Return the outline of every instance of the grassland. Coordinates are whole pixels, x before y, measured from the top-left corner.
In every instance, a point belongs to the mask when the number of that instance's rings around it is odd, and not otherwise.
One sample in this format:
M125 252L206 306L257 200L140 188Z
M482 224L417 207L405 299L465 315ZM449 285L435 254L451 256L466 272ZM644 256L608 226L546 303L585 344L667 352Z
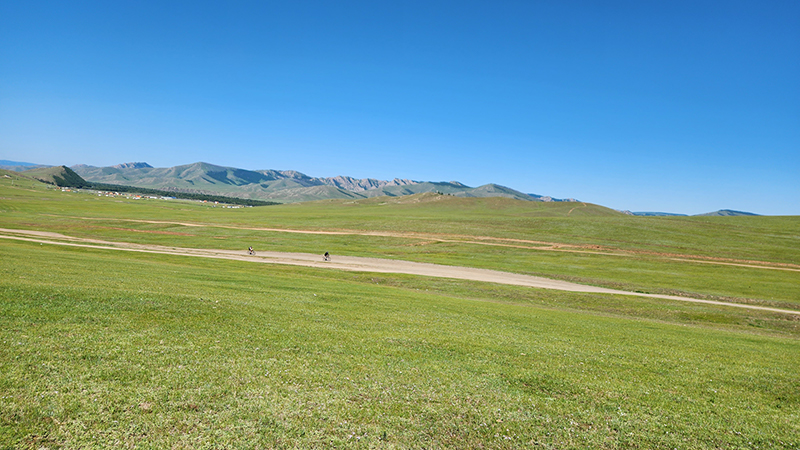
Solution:
M29 190L6 190L0 204L5 228L35 229L46 222L48 230L83 237L178 246L244 249L253 244L256 249L380 257L462 266L481 267L549 277L626 290L738 301L790 309L800 306L797 287L800 262L800 217L631 217L592 204L524 202L505 199L470 199L432 195L352 201L331 201L241 209L224 209L196 203L126 200L44 190L42 186ZM348 234L298 234L273 230L300 230ZM185 226L180 222L206 226Z
M800 448L800 334L797 317L670 301L551 291L410 276L361 274L173 256L134 254L0 240L0 448L136 447L143 448ZM243 249L254 243L258 248L388 257L547 275L649 291L674 291L767 304L798 306L798 272L785 269L798 262L798 218L644 218L623 216L592 205L554 205L424 196L409 204L380 199L344 205L334 202L232 210L194 203L133 201L48 190L41 186L0 178L0 227L53 231L76 236L180 246ZM584 253L478 244L479 237L557 243ZM710 257L766 263L764 268L709 264ZM341 235L286 233L266 229L355 232ZM695 257L692 261L676 261L666 253Z

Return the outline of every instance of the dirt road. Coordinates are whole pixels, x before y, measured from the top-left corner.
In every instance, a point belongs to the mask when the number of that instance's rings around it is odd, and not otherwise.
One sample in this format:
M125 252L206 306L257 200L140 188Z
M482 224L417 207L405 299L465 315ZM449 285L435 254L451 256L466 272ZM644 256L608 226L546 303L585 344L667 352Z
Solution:
M796 264L770 262L673 253L611 248L595 244L571 244L524 239L504 238L485 236L386 231L342 230L308 230L243 226L154 220L111 218L81 217L47 214L42 216L77 219L79 220L110 221L184 226L188 228L215 228L297 234L386 237L421 240L421 245L436 242L480 245L515 248L536 251L548 251L629 257L653 256L677 261L736 266L762 269L800 272L800 265ZM143 232L163 234L187 235L183 233L133 229L123 229L134 232ZM115 227L109 228L123 230Z
M284 264L329 269L335 269L351 271L404 274L468 280L564 291L635 296L708 304L800 315L798 311L677 296L639 293L604 288L539 277L492 270L385 259L334 255L333 260L325 262L320 255L301 253L275 252L258 252L256 256L249 256L246 250L238 251L160 246L108 241L73 237L57 233L23 230L0 229L0 239L9 239L36 242L44 244L72 246L101 249L224 259L276 264Z

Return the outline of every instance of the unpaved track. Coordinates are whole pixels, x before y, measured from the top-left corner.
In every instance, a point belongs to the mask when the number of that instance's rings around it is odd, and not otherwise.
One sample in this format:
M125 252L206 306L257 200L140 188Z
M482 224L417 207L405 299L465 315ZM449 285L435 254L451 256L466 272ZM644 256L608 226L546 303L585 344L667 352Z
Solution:
M332 261L323 262L320 255L301 253L275 252L257 252L257 256L251 256L245 251L187 248L117 242L73 237L57 233L25 230L0 229L0 239L10 239L50 244L112 250L142 252L223 259L278 264L284 264L320 268L364 272L389 273L459 279L574 292L636 296L716 305L800 315L800 311L789 310L752 305L706 300L677 296L639 293L579 284L527 275L517 274L493 270L374 258L345 256L334 256Z
M551 251L629 257L653 256L666 258L674 261L735 266L762 269L800 272L800 265L794 264L693 255L613 248L590 244L567 244L533 240L470 235L438 234L410 232L348 230L305 230L278 228L253 227L155 220L85 217L81 217L47 214L42 216L61 217L82 220L107 221L176 225L188 227L229 229L283 233L329 235L388 237L421 240L415 245L423 245L435 242L481 245L516 248L537 251ZM129 229L129 231L183 235L182 233Z

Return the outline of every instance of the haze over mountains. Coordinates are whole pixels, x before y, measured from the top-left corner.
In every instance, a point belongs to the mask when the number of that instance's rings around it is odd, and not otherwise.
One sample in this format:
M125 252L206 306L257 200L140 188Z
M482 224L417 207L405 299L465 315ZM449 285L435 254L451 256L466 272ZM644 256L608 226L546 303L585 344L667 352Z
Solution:
M547 196L528 194L497 184L489 184L473 188L456 181L444 182L415 181L406 179L380 180L368 178L360 179L347 176L326 177L312 177L293 170L249 170L215 165L202 162L166 168L156 168L144 162L130 162L107 167L96 167L82 164L70 167L73 172L84 180L95 183L136 187L188 194L202 194L285 203L330 199L358 199L382 196L400 196L431 192L435 192L462 197L504 197L530 201L576 202L576 199L558 199ZM0 160L0 169L10 170L23 173L28 172L35 178L57 184L59 180L72 179L70 174L49 174L43 178L35 174L52 166L4 160ZM699 215L708 216L734 216L757 215L753 213L723 209ZM626 214L642 216L685 216L681 214L659 212L641 212L619 211ZM80 185L73 180L71 185L76 186Z
M0 168L13 171L18 172L29 170L37 168L40 168L51 167L47 165L42 165L33 163L21 162L5 160L0 160Z

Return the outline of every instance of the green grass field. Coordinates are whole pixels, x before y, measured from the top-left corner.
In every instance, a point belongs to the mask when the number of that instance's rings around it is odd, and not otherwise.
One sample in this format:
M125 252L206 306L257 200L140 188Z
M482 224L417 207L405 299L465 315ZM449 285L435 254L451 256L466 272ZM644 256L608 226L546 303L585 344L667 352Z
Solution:
M362 273L58 246L0 239L0 448L799 448L800 440L800 317L717 306L622 296L568 293L445 279ZM414 204L379 198L352 204L329 202L228 210L189 202L132 201L59 191L0 177L0 228L52 231L75 236L176 246L321 252L414 260L530 273L649 292L675 292L798 309L800 272L777 269L800 263L800 218L792 217L651 218L624 216L592 205L523 203L503 200L418 197ZM586 254L475 244L476 237L507 238L585 246ZM666 253L769 263L769 269L672 260ZM393 236L298 234L247 228L391 232ZM206 224L201 227L131 220Z
M37 229L46 224L46 229L75 236L188 247L244 249L252 244L258 250L293 251L404 259L416 261L489 268L641 292L679 294L703 298L724 299L791 309L800 307L797 285L800 280L800 217L629 217L602 207L572 203L523 202L499 198L471 199L432 195L358 201L330 201L241 209L224 209L196 203L143 200L125 200L49 190L39 183L34 189L6 189L0 203L3 228ZM258 230L254 228L385 233L393 236L301 234ZM536 250L546 245L497 240L516 239L578 247L579 252ZM721 258L723 263L750 265L750 260L772 264L771 269L709 263L709 258ZM144 223L131 220L194 223L208 226L198 227L161 223ZM675 255L690 256L693 261L676 261ZM12 180L0 178L0 187L9 185Z

